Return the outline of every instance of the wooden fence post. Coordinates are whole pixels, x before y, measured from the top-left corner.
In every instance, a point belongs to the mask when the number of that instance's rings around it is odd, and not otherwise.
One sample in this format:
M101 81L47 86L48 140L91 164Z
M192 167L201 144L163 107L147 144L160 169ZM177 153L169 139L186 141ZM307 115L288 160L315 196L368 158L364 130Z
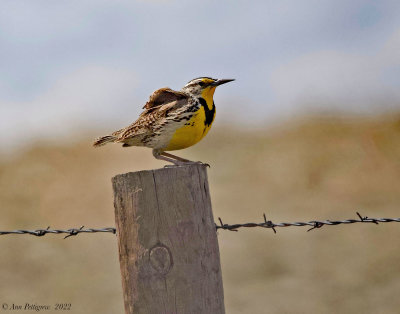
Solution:
M221 270L218 243L212 211L207 177L206 166L198 164L181 167L175 167L129 173L115 176L112 180L113 184L115 212L125 309L126 313L132 314L189 313L211 313L216 314L225 313Z

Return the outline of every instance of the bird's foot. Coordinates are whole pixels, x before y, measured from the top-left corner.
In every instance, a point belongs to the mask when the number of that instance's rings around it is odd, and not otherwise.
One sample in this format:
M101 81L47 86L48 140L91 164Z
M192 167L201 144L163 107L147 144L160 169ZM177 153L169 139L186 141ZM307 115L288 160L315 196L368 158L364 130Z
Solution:
M209 168L211 167L208 163L204 163L200 161L195 161L197 162L191 162L194 164L200 164L205 166Z
M198 164L203 165L210 168L210 165L208 163L204 163L200 161L194 161L182 162L176 161L178 162L174 162L174 164L169 165L165 165L164 168L169 168L180 167L189 165L193 165Z
M164 168L171 168L180 167L184 165L172 164L171 164L169 165L164 165L163 169Z

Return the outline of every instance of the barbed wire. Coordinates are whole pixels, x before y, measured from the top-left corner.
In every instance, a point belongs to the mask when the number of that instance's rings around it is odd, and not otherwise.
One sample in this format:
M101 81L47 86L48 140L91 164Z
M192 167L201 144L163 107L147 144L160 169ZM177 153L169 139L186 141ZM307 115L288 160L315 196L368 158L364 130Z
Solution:
M4 231L0 231L0 235L17 234L22 235L20 234L25 234L32 235L40 237L45 235L48 234L68 234L63 238L65 239L71 236L75 236L81 233L111 233L116 234L116 229L112 227L100 228L96 228L98 229L92 228L84 229L84 225L79 228L64 229L50 229L50 227L45 228L47 229L27 230L22 230Z
M314 220L307 222L290 222L274 223L266 218L265 213L263 216L264 221L260 223L254 223L232 224L231 225L223 223L221 218L219 218L220 225L215 224L218 231L220 229L232 231L239 231L236 229L243 228L250 228L254 227L271 228L276 234L276 228L281 227L297 227L310 226L312 227L306 231L309 231L320 228L326 225L331 226L343 224L366 223L373 223L375 224L391 222L400 222L400 218L370 218L366 216L363 217L359 212L355 212L360 219L334 220L336 221L329 220L317 221L319 220Z
M400 218L370 218L366 216L363 217L358 211L356 213L359 219L333 220L321 220L323 221L314 220L306 222L290 222L274 223L270 220L267 220L266 215L263 213L263 222L259 223L228 224L224 224L221 218L218 218L220 224L215 224L216 230L221 230L238 231L239 228L248 228L259 227L272 229L276 234L276 228L285 227L300 227L307 226L312 227L306 231L309 231L320 228L326 225L329 226L333 226L343 224L366 223L372 223L378 225L379 223L400 222ZM0 231L0 236L5 235L14 234L18 235L25 234L41 237L47 234L66 234L65 239L71 236L75 236L82 233L111 233L116 234L116 228L112 227L98 228L90 228L84 229L84 225L79 228L63 229L51 229L48 226L46 229L26 230Z

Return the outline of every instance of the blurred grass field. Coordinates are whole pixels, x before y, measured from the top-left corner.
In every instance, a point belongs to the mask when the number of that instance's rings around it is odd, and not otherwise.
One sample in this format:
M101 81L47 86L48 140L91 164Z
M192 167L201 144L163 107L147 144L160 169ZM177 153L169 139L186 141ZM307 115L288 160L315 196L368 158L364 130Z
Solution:
M225 223L260 222L264 212L273 222L356 218L356 211L371 217L400 217L400 113L373 117L310 117L287 122L272 128L247 131L215 126L206 139L191 149L179 152L180 156L210 163L209 180L215 220L220 216ZM266 229L242 229L238 232L218 231L227 313L398 313L400 306L400 252L399 248L400 224L326 226L308 233L306 227L278 229L276 234ZM164 164L153 159L149 149L123 149L114 144L97 150L91 147L91 137L82 136L82 140L67 144L38 143L23 153L3 158L0 167L1 230L46 228L97 227L114 226L111 177L119 173L160 167ZM111 234L82 234L63 241L62 236L50 235L40 238L29 236L8 235L0 237L0 302L23 304L27 302L41 304L72 303L71 313L124 313L116 237Z

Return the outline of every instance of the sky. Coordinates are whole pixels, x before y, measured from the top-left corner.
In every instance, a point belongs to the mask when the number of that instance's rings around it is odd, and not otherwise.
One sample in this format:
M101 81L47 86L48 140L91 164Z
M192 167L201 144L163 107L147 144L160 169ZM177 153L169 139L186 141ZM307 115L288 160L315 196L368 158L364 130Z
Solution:
M24 145L40 138L54 138L73 135L81 130L94 128L112 131L133 122L151 93L156 89L167 86L177 90L194 77L236 78L234 82L219 87L214 97L217 107L217 121L240 123L246 126L266 126L284 117L291 117L314 112L330 112L373 113L396 109L400 106L400 1L338 0L224 1L126 0L34 0L2 0L0 4L0 141L3 151Z

